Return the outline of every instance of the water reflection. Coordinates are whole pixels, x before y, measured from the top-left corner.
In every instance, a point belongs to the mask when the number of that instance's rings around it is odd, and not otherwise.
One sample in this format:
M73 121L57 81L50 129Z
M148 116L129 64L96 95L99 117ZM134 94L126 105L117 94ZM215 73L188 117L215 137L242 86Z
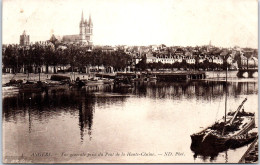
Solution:
M102 106L112 104L119 101L124 103L125 97L96 97L91 93L84 90L62 91L55 91L39 93L18 93L17 95L5 97L3 99L3 113L6 121L16 121L17 115L24 118L27 112L30 117L40 120L48 120L48 118L54 115L61 115L61 113L69 111L72 115L78 113L80 130L86 127L91 136L91 129L93 121L93 116L95 105ZM215 99L224 95L225 95L225 88L226 84L225 82L209 81L184 81L182 82L178 82L170 83L166 82L148 83L143 83L135 84L135 87L127 91L127 92L135 95L139 97L147 97L155 99L162 99L166 98L179 100L183 98L188 99L194 99L192 98L207 100ZM239 95L244 95L257 94L258 90L258 86L257 82L228 82L227 86L229 95L236 97ZM126 91L120 91L116 89L112 89L110 87L104 89L105 92L125 93ZM78 108L78 112L74 111Z
M17 122L17 117L26 119L26 114L28 114L29 126L28 131L31 132L31 129L33 120L44 121L42 120L49 121L47 120L56 116L60 116L68 111L72 116L78 116L79 120L79 124L80 134L81 140L83 141L84 132L87 132L91 140L91 133L93 122L93 116L96 103L99 106L115 104L113 103L118 102L123 102L125 99L125 97L96 97L91 93L86 92L86 90L77 90L57 91L53 90L53 91L45 93L19 93L16 95L10 97L4 97L3 102L3 108L4 120L8 122Z
M85 93L85 95L77 100L78 104L79 114L79 121L80 133L81 141L85 140L84 139L84 133L86 130L91 140L91 133L93 121L94 105L95 103L93 97L90 96Z
M202 143L201 145L197 146L195 146L191 145L191 149L194 153L194 155L193 156L195 160L198 156L199 157L205 161L209 158L211 162L216 159L216 158L219 154L220 152L227 151L228 149L228 147L223 146L219 147L215 145L212 145L212 143ZM225 152L225 158L226 162L228 160L227 157L227 152Z
M136 101L127 104L141 104L137 100L142 97L142 101L152 103L151 107L156 107L158 103L153 103L149 100L163 100L177 100L181 102L178 107L173 101L171 107L177 106L174 110L178 109L181 105L185 105L188 101L197 100L207 103L213 100L218 100L225 96L225 89L227 86L228 92L228 96L236 98L240 95L257 95L258 91L258 86L257 81L247 82L237 82L237 81L225 83L225 81L185 81L181 82L176 82L136 83L133 88L125 90L116 89L111 86L102 87L92 90L93 89L71 90L59 91L53 90L48 92L38 93L18 93L6 96L3 92L3 122L16 124L18 123L23 124L23 122L28 121L28 126L25 131L29 132L30 136L34 136L32 134L33 130L41 129L33 122L38 122L44 124L48 123L52 119L61 118L65 120L76 121L77 131L78 136L74 136L83 144L87 141L96 140L98 143L99 137L94 133L107 123L114 123L105 121L103 126L101 120L97 126L97 119L102 119L103 116L99 113L111 114L111 120L115 117L112 115L124 115L125 112L113 112L107 107L114 107L113 111L117 107L123 107L126 102L130 99L124 94L129 94L133 98L139 98L132 100ZM209 156L212 162L218 155L213 148L209 148L209 150L200 150L196 151L194 156L196 159L201 152L207 152L201 159L206 160ZM151 113L160 113L153 109L148 109L151 112L147 114L140 110L141 117L153 116ZM135 117L137 115L129 113L124 119L131 121L131 117ZM147 123L151 122L151 118L147 117L145 122ZM170 115L172 113L165 110L161 115L169 113ZM156 119L154 123L159 122L160 119ZM144 138L146 141L145 137L140 137L140 142ZM16 136L22 136L18 132ZM60 136L66 137L66 133ZM184 143L190 144L190 140ZM59 130L61 135L63 130ZM75 148L80 147L75 144ZM165 119L162 115L161 120ZM186 137L191 136L188 133ZM111 135L110 138L116 138ZM66 139L69 141L75 139ZM62 128L65 129L73 129L71 128ZM51 127L55 127L55 125L51 125ZM51 136L47 134L46 137ZM189 149L190 145L186 147ZM200 111L198 108L196 111ZM190 120L188 117L186 120Z
M144 96L154 98L163 98L178 99L178 100L183 98L190 99L194 98L208 100L215 99L219 97L222 97L226 92L225 90L226 86L226 82L222 81L185 81L181 82L176 82L172 83L166 82L148 83L144 83L137 85L133 93L140 96ZM242 95L257 94L258 89L258 85L257 82L228 82L227 85L228 91L228 95L231 95L237 97L238 95Z

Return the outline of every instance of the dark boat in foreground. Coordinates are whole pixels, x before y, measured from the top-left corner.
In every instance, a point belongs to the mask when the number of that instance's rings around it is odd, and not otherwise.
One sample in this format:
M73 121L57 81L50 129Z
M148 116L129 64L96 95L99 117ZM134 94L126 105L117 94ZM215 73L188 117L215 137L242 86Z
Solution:
M199 132L191 135L192 144L191 145L191 150L195 152L196 154L207 155L207 148L211 147L212 152L221 152L226 150L230 148L234 149L240 147L249 143L255 140L258 136L256 132L250 132L255 126L255 113L244 112L244 110L240 111L240 110L247 99L245 98L242 103L235 112L228 113L224 118L214 123L214 124Z

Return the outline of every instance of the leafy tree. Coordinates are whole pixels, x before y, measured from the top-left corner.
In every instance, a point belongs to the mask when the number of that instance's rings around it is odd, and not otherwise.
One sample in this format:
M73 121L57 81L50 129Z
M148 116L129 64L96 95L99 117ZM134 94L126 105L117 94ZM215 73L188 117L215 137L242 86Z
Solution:
M146 57L143 57L141 61L138 63L136 67L144 71L145 70L147 69Z

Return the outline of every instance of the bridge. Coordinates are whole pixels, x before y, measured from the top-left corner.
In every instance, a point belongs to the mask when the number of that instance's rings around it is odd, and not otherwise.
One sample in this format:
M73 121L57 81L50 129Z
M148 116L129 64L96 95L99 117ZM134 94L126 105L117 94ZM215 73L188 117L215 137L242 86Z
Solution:
M245 69L239 69L238 74L237 72L237 77L242 78L244 73L248 73L248 77L251 78L253 78L253 74L257 72L258 72L258 68L247 68Z

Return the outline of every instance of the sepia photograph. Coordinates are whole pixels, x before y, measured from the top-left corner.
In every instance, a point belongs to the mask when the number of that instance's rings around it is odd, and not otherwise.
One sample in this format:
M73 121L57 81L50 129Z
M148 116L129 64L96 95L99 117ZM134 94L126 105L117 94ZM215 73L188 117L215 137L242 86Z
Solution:
M2 0L2 163L9 163L176 163L258 163L258 0L252 0L53 0Z

